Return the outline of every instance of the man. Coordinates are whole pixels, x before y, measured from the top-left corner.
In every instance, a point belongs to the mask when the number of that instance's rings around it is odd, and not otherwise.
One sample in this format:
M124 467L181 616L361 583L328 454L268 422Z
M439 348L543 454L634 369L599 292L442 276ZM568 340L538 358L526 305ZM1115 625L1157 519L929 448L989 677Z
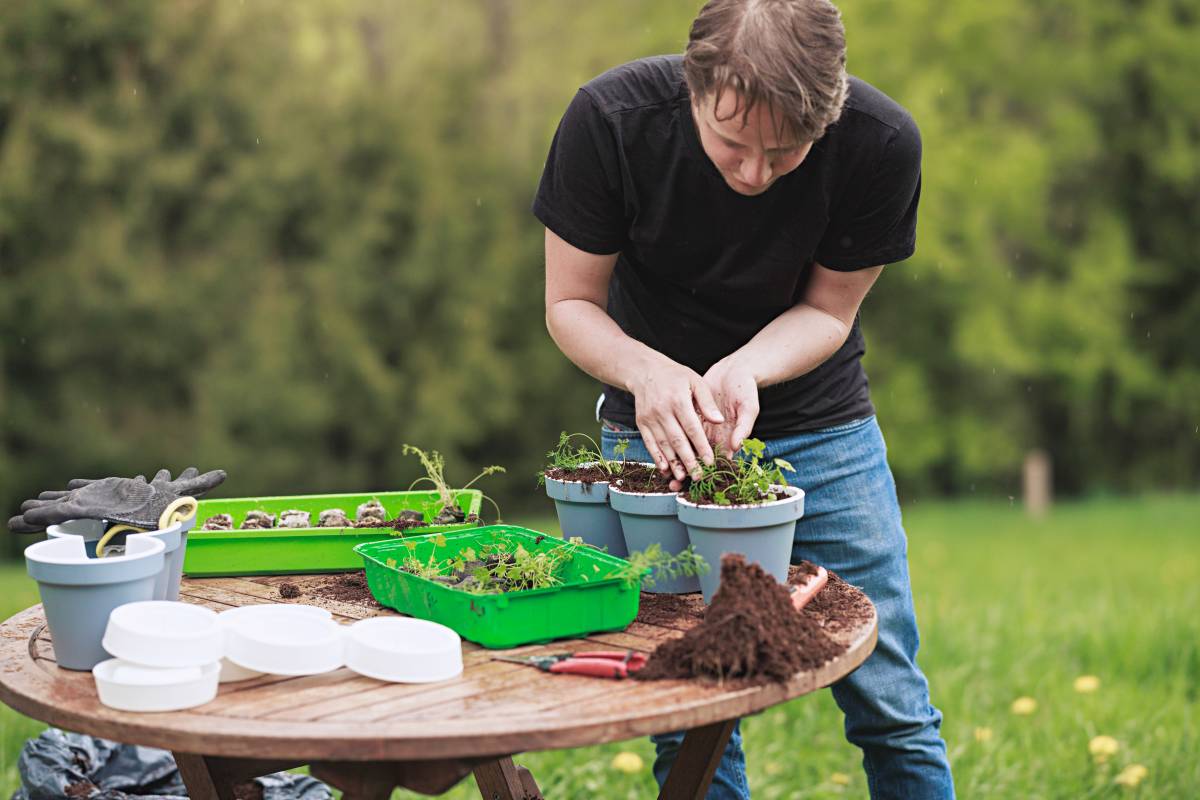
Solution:
M694 21L685 55L643 59L609 71L585 85L567 108L551 147L533 210L546 227L546 316L549 333L567 357L606 386L598 410L605 453L628 440L627 458L652 460L678 483L713 458L712 445L735 452L748 434L766 440L768 457L784 457L796 467L794 483L806 490L806 515L797 525L793 556L825 565L868 592L880 615L879 644L867 663L832 689L846 717L846 736L861 749L872 798L952 798L954 794L937 712L929 703L927 682L915 663L918 641L899 506L861 362L864 346L858 307L885 265L912 255L920 184L920 137L905 109L871 86L846 74L844 32L838 11L826 0L711 0ZM749 797L739 736L734 732L708 797ZM658 753L654 771L661 784L678 751L682 735L655 736Z

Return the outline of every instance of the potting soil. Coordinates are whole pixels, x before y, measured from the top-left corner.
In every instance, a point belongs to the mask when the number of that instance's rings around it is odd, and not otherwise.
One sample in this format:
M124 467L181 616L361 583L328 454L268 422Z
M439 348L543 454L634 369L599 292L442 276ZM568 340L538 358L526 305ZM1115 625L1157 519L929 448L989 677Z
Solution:
M864 594L854 589L838 575L829 571L827 585L813 597L803 610L802 615L812 620L824 631L835 633L855 629L870 620L874 613L873 607ZM803 583L807 575L816 573L816 567L807 561L798 566L792 566L789 571L789 584Z
M281 598L286 599L294 599L301 596L302 593L300 589L296 584L290 583L281 583L278 592Z
M640 679L696 678L715 681L740 680L753 684L788 681L798 672L817 668L846 651L846 645L830 639L814 614L794 612L787 589L755 563L748 564L741 555L729 554L722 559L720 585L704 615L702 622L679 638L664 642L651 654L645 667L635 675Z
M580 482L586 484L611 482L613 476L598 465L593 465L574 469L552 468L546 471L546 476L556 480L574 482Z
M673 493L670 487L671 476L662 474L655 468L640 464L626 464L617 479L613 481L613 485L626 492L643 493Z
M307 587L307 591L310 597L322 598L359 605L371 608L384 608L375 599L368 586L364 569L356 572L331 575L327 576L320 582Z

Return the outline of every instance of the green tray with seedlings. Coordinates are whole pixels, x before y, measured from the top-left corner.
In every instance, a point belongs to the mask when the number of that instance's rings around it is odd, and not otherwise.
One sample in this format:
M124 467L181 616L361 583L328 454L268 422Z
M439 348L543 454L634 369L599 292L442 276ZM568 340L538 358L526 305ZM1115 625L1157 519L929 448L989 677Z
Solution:
M426 535L362 544L354 548L363 559L369 589L377 601L404 614L445 624L466 639L490 648L503 648L626 628L637 615L641 584L656 569L688 569L694 567L664 556L660 551L633 554L630 560L615 557L576 540L566 541L528 529L504 525L494 525L458 533Z
M505 470L489 465L459 490L451 488L444 476L444 458L436 451L427 452L406 443L402 452L417 455L426 473L406 491L200 500L198 505L197 526L189 535L183 570L189 576L200 577L326 573L361 569L361 558L353 551L356 545L416 534L451 533L483 525L479 515L483 500L491 499L470 486L483 477ZM413 490L418 484L429 484L429 490Z
M198 526L189 533L183 569L186 575L197 577L322 573L362 569L361 558L353 552L357 544L386 540L413 533L455 532L477 527L483 493L476 489L455 492L455 503L463 513L462 521L446 519L435 524L445 504L437 491L403 491L363 494L341 494L200 500L197 508ZM230 529L202 529L204 523L230 525ZM285 527L302 522L310 523L301 527ZM327 526L318 527L323 515Z

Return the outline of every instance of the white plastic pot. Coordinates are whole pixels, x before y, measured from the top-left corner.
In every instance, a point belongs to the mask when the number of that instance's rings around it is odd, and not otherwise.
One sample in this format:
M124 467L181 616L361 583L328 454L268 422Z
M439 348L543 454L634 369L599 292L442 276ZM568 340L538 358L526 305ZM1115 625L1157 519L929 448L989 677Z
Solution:
M459 676L463 670L461 639L452 629L437 623L417 619L393 617L378 617L358 621L348 628L345 635L345 661L348 668L359 674L380 680L404 683L424 683L448 680Z
M202 705L212 700L217 695L219 666L216 662L197 667L156 668L130 663L117 657L97 664L92 670L100 700L104 705L121 710L140 712L159 712L174 711Z
M105 650L116 658L144 666L164 668L181 667L199 667L218 662L222 653L223 639L216 612L201 606L169 601L147 601L126 604L113 610L109 617L102 644Z

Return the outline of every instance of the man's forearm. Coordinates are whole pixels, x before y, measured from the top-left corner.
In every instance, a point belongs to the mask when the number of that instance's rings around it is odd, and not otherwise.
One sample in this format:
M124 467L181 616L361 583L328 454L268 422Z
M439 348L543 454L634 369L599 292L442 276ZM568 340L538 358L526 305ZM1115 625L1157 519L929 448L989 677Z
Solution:
M726 358L736 360L750 370L760 388L783 382L808 373L824 362L838 350L847 339L851 326L834 315L802 302L782 314L766 326L745 345Z
M549 333L562 352L581 369L591 376L603 382L632 392L635 378L648 372L669 359L651 348L625 334L604 309L587 300L571 299L555 302L547 309L546 322Z

